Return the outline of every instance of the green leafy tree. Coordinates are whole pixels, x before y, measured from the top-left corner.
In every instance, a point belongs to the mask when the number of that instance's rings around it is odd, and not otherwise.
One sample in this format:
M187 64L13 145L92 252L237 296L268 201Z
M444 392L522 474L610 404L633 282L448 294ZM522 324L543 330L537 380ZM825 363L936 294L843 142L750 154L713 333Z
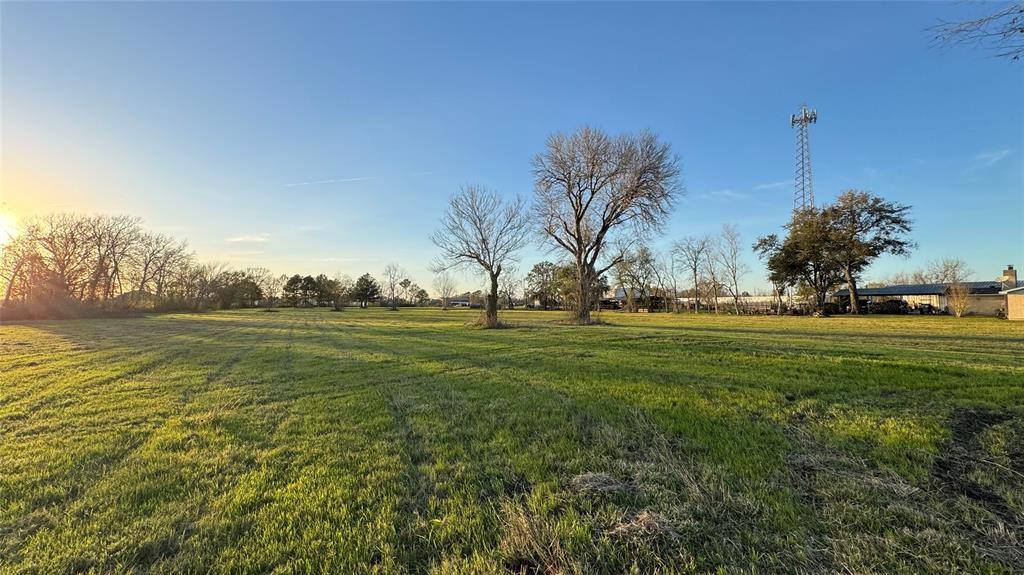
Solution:
M842 282L842 270L830 254L831 226L828 218L823 209L812 207L795 212L790 223L786 227L789 234L782 240L772 236L761 237L755 245L762 244L769 272L769 278L773 281L798 283L805 291L813 295L816 309L823 309L828 294Z
M797 267L790 267L794 262L784 259L789 255L782 252L782 243L777 234L771 234L759 238L753 246L754 250L762 260L768 270L768 280L772 284L773 292L777 304L776 311L780 316L783 312L783 297L787 290L797 284L801 279L801 270Z
M332 305L338 297L338 282L328 277L324 274L320 274L315 278L315 299L318 306Z
M318 291L316 278L308 275L302 278L300 286L301 304L306 306L311 305L315 305L317 293Z
M414 284L413 285L414 290L413 295L413 304L417 306L422 306L428 304L430 300L430 296L426 289L420 288Z
M415 290L413 289L414 283L408 278L404 278L399 283L399 288L400 298L406 302L415 305L414 300Z
M295 274L287 279L282 289L283 298L287 305L294 306L298 306L302 296L302 287L303 279L301 275Z
M822 216L827 225L827 243L826 252L843 272L850 294L850 313L859 314L857 283L860 274L881 254L906 255L915 245L907 236L913 227L909 215L910 207L861 191L849 190L844 192L831 204L824 208Z
M543 308L553 308L560 304L559 292L556 285L556 273L560 267L548 260L535 264L525 278L527 299L536 301Z
M362 308L366 308L370 303L378 300L380 296L381 292L380 286L377 282L371 275L367 273L357 279L353 289L353 298Z

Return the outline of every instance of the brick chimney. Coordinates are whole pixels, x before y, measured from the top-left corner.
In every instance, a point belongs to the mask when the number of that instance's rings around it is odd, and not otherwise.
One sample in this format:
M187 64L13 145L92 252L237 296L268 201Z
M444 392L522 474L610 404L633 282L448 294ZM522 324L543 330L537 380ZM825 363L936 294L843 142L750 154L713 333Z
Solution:
M1013 265L1007 265L1007 267L1004 271L1000 280L1002 282L1004 289L1012 289L1017 287L1017 273Z

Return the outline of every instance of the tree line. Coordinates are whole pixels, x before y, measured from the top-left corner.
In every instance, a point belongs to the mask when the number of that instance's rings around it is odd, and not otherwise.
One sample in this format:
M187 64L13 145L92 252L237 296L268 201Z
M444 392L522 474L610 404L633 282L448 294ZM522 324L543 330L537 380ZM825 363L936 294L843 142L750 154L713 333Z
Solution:
M23 223L21 232L4 243L0 255L0 284L4 290L0 311L5 319L67 317L137 311L193 311L278 305L306 307L333 306L336 310L353 303L366 307L386 297L389 306L425 305L430 295L402 273L398 266L389 266L384 272L391 282L384 287L368 273L354 281L345 276L275 275L263 267L232 269L225 264L199 262L185 241L145 230L140 218L124 216L63 214L35 217Z
M624 291L627 310L657 307L678 312L684 304L695 312L707 307L718 311L723 297L739 313L742 278L749 272L742 259L744 248L737 227L726 224L719 235L680 238L663 255L655 254L647 242L660 232L682 190L678 156L652 132L612 136L597 128L583 127L571 133L554 133L533 160L534 189L532 201L519 197L508 200L479 185L468 185L452 196L431 240L440 251L431 268L437 274L433 286L439 305L447 307L456 290L452 269L473 269L484 278L482 325L497 327L499 307L511 307L516 290L545 307L568 309L577 323L588 323L613 283ZM36 316L59 315L78 309L201 309L254 306L271 303L300 306L386 305L391 309L430 302L430 294L412 281L397 264L387 265L379 281L367 273L354 281L344 276L274 276L265 268L229 269L224 265L198 263L184 241L145 231L137 217L58 214L34 219L4 246L0 271L5 284L3 312ZM859 279L872 261L884 253L906 255L913 247L909 207L860 191L846 191L832 204L795 211L783 237L774 234L758 238L752 247L765 263L780 314L783 310L783 293L807 293L819 310L836 286L847 284L855 301ZM558 261L537 263L524 279L515 277L518 254L533 237L540 237Z

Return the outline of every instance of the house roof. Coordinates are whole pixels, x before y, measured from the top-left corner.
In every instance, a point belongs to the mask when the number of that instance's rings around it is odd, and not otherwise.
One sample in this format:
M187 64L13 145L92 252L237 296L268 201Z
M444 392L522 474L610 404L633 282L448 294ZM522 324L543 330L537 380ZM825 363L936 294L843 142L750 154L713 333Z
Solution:
M927 284L893 285L875 288L864 288L858 289L858 296L903 296L926 295L944 295L951 284L947 283L931 283ZM964 282L968 287L971 294L981 295L986 294L999 294L1004 289L1004 285L997 281L984 281L980 282ZM848 297L849 293L847 287L836 291L833 295L837 297ZM1024 287L1024 282L1017 282L1019 286Z
M1017 294L1018 292L1024 296L1024 285L1020 285L1018 287L1004 290L999 292L1000 295L1003 295L1012 293ZM1017 283L1020 284L1022 282Z

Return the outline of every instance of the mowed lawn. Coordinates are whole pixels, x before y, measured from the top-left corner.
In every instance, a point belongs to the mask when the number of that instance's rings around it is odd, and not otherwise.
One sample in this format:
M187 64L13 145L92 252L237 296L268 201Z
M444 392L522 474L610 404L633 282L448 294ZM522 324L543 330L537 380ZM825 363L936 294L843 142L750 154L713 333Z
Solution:
M523 311L505 315L515 328L487 331L467 327L476 311L350 309L339 313L324 310L240 311L127 319L36 322L0 326L0 573L577 573L776 572L1024 572L1024 323L943 317L783 318L604 313L605 325L578 327L563 324L561 314Z

